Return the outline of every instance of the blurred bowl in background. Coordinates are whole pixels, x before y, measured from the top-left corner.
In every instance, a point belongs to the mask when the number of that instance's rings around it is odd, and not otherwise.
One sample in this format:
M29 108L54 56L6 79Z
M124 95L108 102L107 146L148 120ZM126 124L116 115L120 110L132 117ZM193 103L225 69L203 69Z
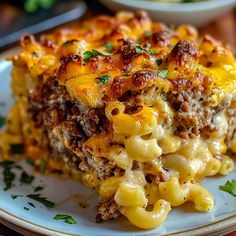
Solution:
M147 11L153 20L161 21L168 24L180 24L187 23L192 24L198 27L201 27L213 21L228 11L236 6L236 0L209 0L197 2L187 3L167 3L154 1L144 0L100 0L103 4L107 6L110 10L114 11L125 10L134 10L141 9Z

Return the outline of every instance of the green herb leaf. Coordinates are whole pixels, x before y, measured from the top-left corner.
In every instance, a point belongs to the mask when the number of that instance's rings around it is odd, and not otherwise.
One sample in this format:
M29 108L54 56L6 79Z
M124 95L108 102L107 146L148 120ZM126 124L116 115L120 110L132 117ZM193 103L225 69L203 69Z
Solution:
M99 52L99 55L105 56L109 56L113 54L109 52Z
M107 41L104 45L104 46L108 51L112 51L113 47L112 43L108 42Z
M14 161L10 161L8 160L6 161L0 162L0 165L3 169L4 167L3 174L3 178L5 185L4 191L5 191L11 188L12 186L12 184L15 178L15 174L11 171L11 168L14 167L15 162Z
M0 166L4 168L11 168L15 163L16 162L12 161L7 160L5 161L0 162Z
M34 166L34 160L32 158L28 157L27 156L26 163L30 165L30 166Z
M19 197L23 197L23 195L19 195L11 194L11 198L14 200Z
M45 173L46 168L46 164L45 160L40 160L40 164L39 168L41 173Z
M12 167L20 170L22 170L22 167L19 165L15 165Z
M97 50L91 50L91 53L93 57L95 57L100 54L99 53Z
M65 214L58 214L52 219L57 220L64 220L65 223L72 224L76 224L77 222L77 221L73 219L74 218L70 216Z
M69 215L61 214L57 214L56 217L55 215L53 219L58 220L66 219L68 216Z
M27 207L22 208L26 211L27 211L31 210Z
M22 154L24 151L24 144L11 144L10 151L14 154Z
M145 31L144 34L145 37L150 37L151 35L151 31Z
M166 69L162 70L161 70L157 72L157 76L162 78L166 78L168 73L168 70L164 70Z
M112 55L112 53L108 52L99 52L95 50L90 50L92 51L87 51L83 54L83 58L85 62L88 62L90 59L95 57L99 55L106 56Z
M54 207L55 203L48 200L47 199L46 197L41 197L41 195L39 194L30 194L26 196L31 199L32 199L41 203L47 207L52 208Z
M6 118L2 116L0 116L0 128L4 126L6 122Z
M18 196L17 195L13 195L12 193L11 197L14 201Z
M39 56L38 52L34 51L33 50L33 54L35 58L39 58Z
M229 193L234 196L236 196L236 180L230 180L232 181L227 181L224 186L219 186L219 189L223 191L225 191Z
M85 62L87 62L92 58L97 56L98 54L99 56L99 52L95 50L90 50L92 51L87 51L84 53L83 54L83 58Z
M156 62L159 67L162 63L164 61L161 59L156 59Z
M142 46L135 46L135 51L136 53L140 53L144 51L142 50L144 50Z
M24 171L21 173L20 182L27 184L31 184L34 179L34 176L29 175Z
M76 224L77 222L78 221L74 220L74 218L70 216L69 215L65 221L66 223L71 224Z
M43 190L43 187L41 186L37 186L36 188L35 186L34 192L37 192Z
M157 54L157 51L152 49L149 49L148 52L150 55Z
M5 168L3 172L5 186L4 191L6 191L12 187L12 184L15 178L15 174L12 172L11 172L10 168Z
M31 207L36 208L36 207L32 202L28 202L28 203Z
M109 75L102 75L104 76L100 76L95 79L99 79L98 80L97 84L100 85L101 85L105 84L109 81L110 77Z

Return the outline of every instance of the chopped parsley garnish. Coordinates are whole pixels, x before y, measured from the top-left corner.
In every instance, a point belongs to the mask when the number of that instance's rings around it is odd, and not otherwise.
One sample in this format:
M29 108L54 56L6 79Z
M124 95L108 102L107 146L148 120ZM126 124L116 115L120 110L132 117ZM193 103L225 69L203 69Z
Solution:
M46 197L41 197L41 195L39 194L30 194L26 196L31 199L32 199L41 203L47 207L52 208L54 207L55 203L48 200L47 199Z
M107 41L104 45L104 46L108 51L112 51L113 47L112 43L108 42Z
M11 194L11 198L14 200L19 197L23 197L23 195L21 195Z
M234 196L236 196L236 180L232 179L234 180L228 181L224 184L226 185L220 186L219 185L219 189L223 191L225 191L229 193Z
M21 170L22 170L22 167L19 165L14 165L14 168Z
M83 58L85 62L87 62L92 58L97 56L98 54L99 56L99 52L95 50L90 50L92 51L87 51L84 53L83 54Z
M22 154L24 151L24 144L11 144L10 149L10 151L14 154Z
M3 172L5 186L4 191L6 191L12 187L13 182L15 178L15 174L12 172L10 168L5 168Z
M140 53L144 51L142 50L144 50L142 46L135 46L135 51L136 53Z
M20 182L27 184L31 184L34 179L34 176L29 175L24 171L21 173Z
M41 173L44 173L46 169L46 164L45 160L40 160L40 163L39 168Z
M26 163L30 165L30 166L34 166L34 160L32 158L28 157L27 156Z
M24 171L20 165L16 165L14 161L10 161L8 160L6 161L0 162L0 167L4 168L3 169L3 178L5 185L4 191L5 189L5 191L9 189L13 186L13 182L15 179L16 175L13 171L12 173L12 169L17 169L22 170L21 172L20 181L21 183L30 184L31 184L35 177L28 174ZM17 195L11 194L12 199L15 199Z
M166 78L168 73L168 70L164 70L166 69L162 70L161 70L157 72L157 76L162 78Z
M34 51L33 50L33 54L35 58L39 58L39 56L38 52Z
M99 52L95 50L90 50L92 51L87 51L84 53L83 54L83 58L85 62L88 62L90 59L95 57L99 55L106 56L113 55L109 52Z
M152 49L149 49L148 52L150 55L157 54L157 51Z
M162 63L164 61L161 59L156 59L156 62L159 67Z
M145 31L144 34L145 37L150 37L151 35L151 31Z
M57 220L62 220L66 223L71 224L76 224L77 222L77 221L73 219L74 218L69 215L63 214L58 214L52 219Z
M99 52L99 55L105 56L109 56L113 54L109 52Z
M109 75L102 75L104 76L100 76L95 79L99 79L98 80L97 84L99 85L103 85L107 83L109 81L110 77Z
M36 188L35 186L34 192L37 192L43 190L43 187L41 186L37 186Z
M5 161L0 162L0 166L2 166L4 168L8 168L12 167L15 163L16 162L12 161L7 160Z
M6 118L2 116L0 116L0 128L4 126L6 122Z
M4 169L3 172L3 178L5 185L4 191L5 191L11 188L12 186L12 184L15 178L15 175L11 170L12 167L13 169L15 162L11 161L7 161L9 160L1 162L0 161L0 166Z
M36 208L36 207L32 202L28 202L28 203L31 207Z
M18 196L16 195L11 195L11 197L14 201Z
M27 207L22 208L26 211L27 211L31 210Z

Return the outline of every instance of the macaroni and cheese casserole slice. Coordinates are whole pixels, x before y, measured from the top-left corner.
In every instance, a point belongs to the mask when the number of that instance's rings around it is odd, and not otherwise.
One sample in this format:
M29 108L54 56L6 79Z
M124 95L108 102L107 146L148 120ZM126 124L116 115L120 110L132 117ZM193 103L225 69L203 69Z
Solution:
M123 214L132 224L145 229L157 227L165 221L171 208L179 206L186 202L192 202L197 211L210 211L214 204L214 199L207 189L198 184L205 176L226 175L233 170L233 160L229 157L236 153L236 62L231 51L209 36L198 39L198 32L190 25L182 25L174 30L161 23L152 22L145 12L139 11L135 13L119 12L115 17L107 16L97 16L72 29L63 29L48 35L42 35L38 41L31 35L21 36L21 52L8 58L13 62L12 79L12 88L16 101L8 116L8 125L6 131L1 134L1 154L5 159L9 156L12 144L23 144L26 156L31 157L39 168L45 162L47 172L57 172L80 179L87 187L95 189L102 199L97 206L96 222L116 218Z

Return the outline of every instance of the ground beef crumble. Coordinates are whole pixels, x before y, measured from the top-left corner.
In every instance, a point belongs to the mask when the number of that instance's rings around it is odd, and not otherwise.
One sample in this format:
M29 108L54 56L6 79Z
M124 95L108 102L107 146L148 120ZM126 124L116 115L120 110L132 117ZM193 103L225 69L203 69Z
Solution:
M115 198L111 198L111 199L103 201L102 201L97 205L96 209L97 211L96 222L101 222L105 220L113 219L118 218L121 214L120 209L121 207L117 205L117 204L114 199Z
M213 124L213 117L224 109L226 105L224 102L220 103L218 106L214 107L207 102L209 94L204 94L198 90L185 90L175 94L171 92L167 93L166 99L174 111L174 120L175 134L180 137L184 139L189 138L194 138L195 136L200 134L204 136L208 136L210 131L211 132L218 128Z
M51 150L51 155L56 155L61 156L61 154L68 159L68 164L73 167L82 171L87 171L92 168L100 179L104 179L115 174L122 173L122 169L113 163L109 163L108 159L102 158L100 162L96 162L93 158L90 153L86 151L83 147L86 140L93 135L98 133L105 132L109 127L108 122L102 109L93 109L93 108L83 111L78 103L71 98L66 89L65 86L59 85L55 78L51 78L43 85L39 85L34 94L29 97L30 103L29 113L37 127L42 127L50 138L47 148ZM71 151L64 147L58 135L58 132L67 139ZM53 132L56 126L57 132L56 136ZM74 153L82 153L79 156Z

